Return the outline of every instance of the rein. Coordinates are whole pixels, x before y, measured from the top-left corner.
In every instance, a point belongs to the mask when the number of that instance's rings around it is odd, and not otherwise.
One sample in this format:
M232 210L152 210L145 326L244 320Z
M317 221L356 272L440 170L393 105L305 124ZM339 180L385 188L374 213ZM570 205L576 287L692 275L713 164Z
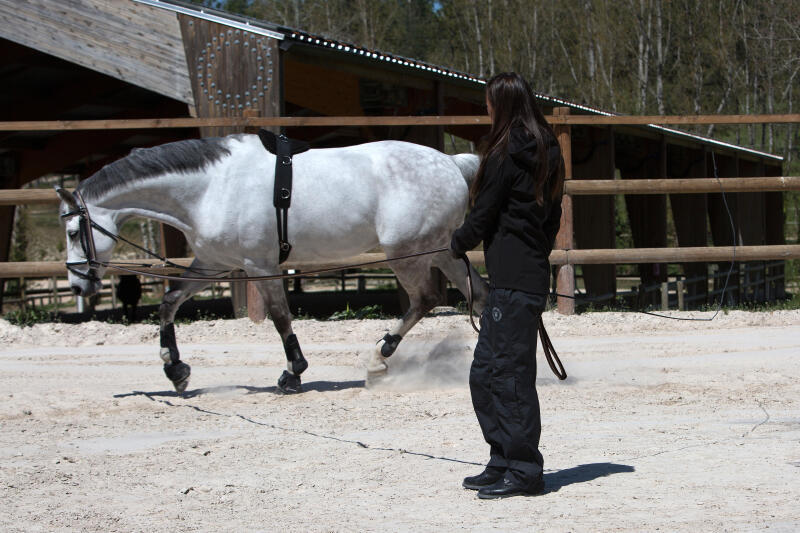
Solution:
M546 330L541 315L539 315L537 326L538 332L544 353L549 366L556 377L560 380L566 380L567 374L561 361L557 354ZM472 327L476 332L480 333L480 329L476 326L474 319L473 306L473 301L474 297L471 276L471 265L467 256L463 254L462 258L465 264L467 272L468 311Z

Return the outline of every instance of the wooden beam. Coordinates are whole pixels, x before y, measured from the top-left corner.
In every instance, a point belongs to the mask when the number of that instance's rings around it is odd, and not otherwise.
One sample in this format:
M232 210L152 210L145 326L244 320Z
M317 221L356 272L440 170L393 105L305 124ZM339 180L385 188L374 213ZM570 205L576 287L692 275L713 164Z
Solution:
M573 180L566 184L565 191L572 195L623 194L667 194L718 193L777 191L800 191L800 177L789 176L787 177L745 177L717 179L713 178L677 179L642 179L612 180Z
M0 206L21 205L27 204L31 205L38 204L57 204L61 201L53 189L10 189L6 190L0 190Z
M488 125L492 123L488 116L384 116L268 117L250 120L240 117L149 119L49 121L0 121L0 131L52 131L90 129L140 129L163 128L231 127L243 128L247 126L285 126L290 127L313 126L425 125L431 126L452 125ZM551 125L638 125L661 124L742 124L765 123L800 123L800 114L770 115L734 115L682 116L609 116L587 115L551 115L546 117ZM698 137L697 142L708 140Z
M601 264L666 263L720 262L729 261L735 257L736 261L772 260L795 259L800 258L800 245L767 245L763 246L744 246L657 248L570 250L571 251L554 250L550 258L551 264Z
M752 261L800 259L800 245L764 245L766 246L707 247L607 249L569 250L553 250L549 259L552 265L602 264L670 263L730 261L735 256L736 261ZM53 261L41 262L0 262L0 278L39 277L66 276L67 272L63 262ZM351 265L374 261L382 261L369 266L363 270L386 268L390 266L390 262L384 262L386 256L382 253L366 253L343 259L336 263L304 263L298 262L282 265L282 269L308 271L325 268L351 269ZM483 252L471 251L466 254L474 265L485 265ZM154 267L151 272L161 274L172 274L181 273L178 269L166 267ZM191 265L193 258L172 258L169 260L183 266ZM127 272L109 267L107 274L126 274ZM140 259L139 263L161 264L159 260Z
M443 116L397 116L387 117L365 116L354 116L340 117L325 116L321 117L265 117L248 119L243 117L171 118L136 119L118 120L105 119L97 120L49 121L0 121L0 131L59 131L82 130L137 129L218 127L235 127L241 129L254 126L268 127L273 126L297 127L310 126L369 126L384 125L389 126L414 125L418 126L459 125L487 125L491 123L488 116Z
M556 237L555 247L562 250L571 250L574 246L572 198L569 194L564 194L561 205L562 209L559 232ZM565 183L572 179L572 162L571 131L569 125L560 125L553 128L560 146L565 167ZM557 271L557 289L560 294L574 295L575 289L574 266L564 263ZM561 314L570 315L575 313L575 300L567 298L559 297L557 301L558 310ZM559 116L569 113L569 108L553 108L554 116Z
M618 180L571 180L565 183L565 193L575 196L580 195L613 194L637 195L642 194L653 195L668 194L719 193L721 188L726 193L779 191L800 191L800 176L784 176L782 177L756 177L724 178L721 182L714 178L678 179L640 179ZM0 191L0 206L32 204L57 204L60 200L53 189L8 189Z

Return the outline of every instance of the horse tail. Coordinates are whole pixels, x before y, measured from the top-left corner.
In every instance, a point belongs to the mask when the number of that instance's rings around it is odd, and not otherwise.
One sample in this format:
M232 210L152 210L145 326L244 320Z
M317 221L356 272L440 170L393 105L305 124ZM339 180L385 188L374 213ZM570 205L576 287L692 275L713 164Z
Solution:
M458 154L450 156L461 172L467 184L470 185L475 178L479 167L480 160L478 156L474 154Z

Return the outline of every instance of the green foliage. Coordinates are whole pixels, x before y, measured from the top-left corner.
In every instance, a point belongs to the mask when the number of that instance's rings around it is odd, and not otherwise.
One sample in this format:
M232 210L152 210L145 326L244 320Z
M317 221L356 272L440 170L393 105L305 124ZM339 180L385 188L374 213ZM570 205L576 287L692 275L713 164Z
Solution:
M160 325L160 317L158 311L152 311L149 315L141 320L142 325L143 324Z
M741 305L726 309L729 310L738 310L760 312L766 312L784 310L795 310L800 309L800 292L796 292L790 295L790 297L784 300L773 302L762 302L741 304Z
M180 318L175 320L175 324L189 324L198 321L207 321L216 320L228 317L222 316L212 311L208 310L199 309L190 317Z
M380 305L370 305L357 310L352 310L348 303L345 310L336 312L331 315L327 320L334 321L339 320L362 319L380 319L387 318L383 313Z
M297 314L293 316L293 320L313 320L314 318L306 311L301 308L298 308L298 312Z
M45 309L32 307L28 307L11 311L3 315L3 318L13 325L24 327L29 327L35 324L44 323L55 322L57 321L52 312Z

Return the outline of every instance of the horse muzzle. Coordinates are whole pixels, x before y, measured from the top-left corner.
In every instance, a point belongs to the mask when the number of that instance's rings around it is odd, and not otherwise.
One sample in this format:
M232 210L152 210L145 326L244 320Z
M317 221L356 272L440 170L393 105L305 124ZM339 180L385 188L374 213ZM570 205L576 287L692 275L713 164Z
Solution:
M98 293L102 287L101 282L90 280L77 280L72 282L70 286L72 292L75 296L86 297L90 297Z

